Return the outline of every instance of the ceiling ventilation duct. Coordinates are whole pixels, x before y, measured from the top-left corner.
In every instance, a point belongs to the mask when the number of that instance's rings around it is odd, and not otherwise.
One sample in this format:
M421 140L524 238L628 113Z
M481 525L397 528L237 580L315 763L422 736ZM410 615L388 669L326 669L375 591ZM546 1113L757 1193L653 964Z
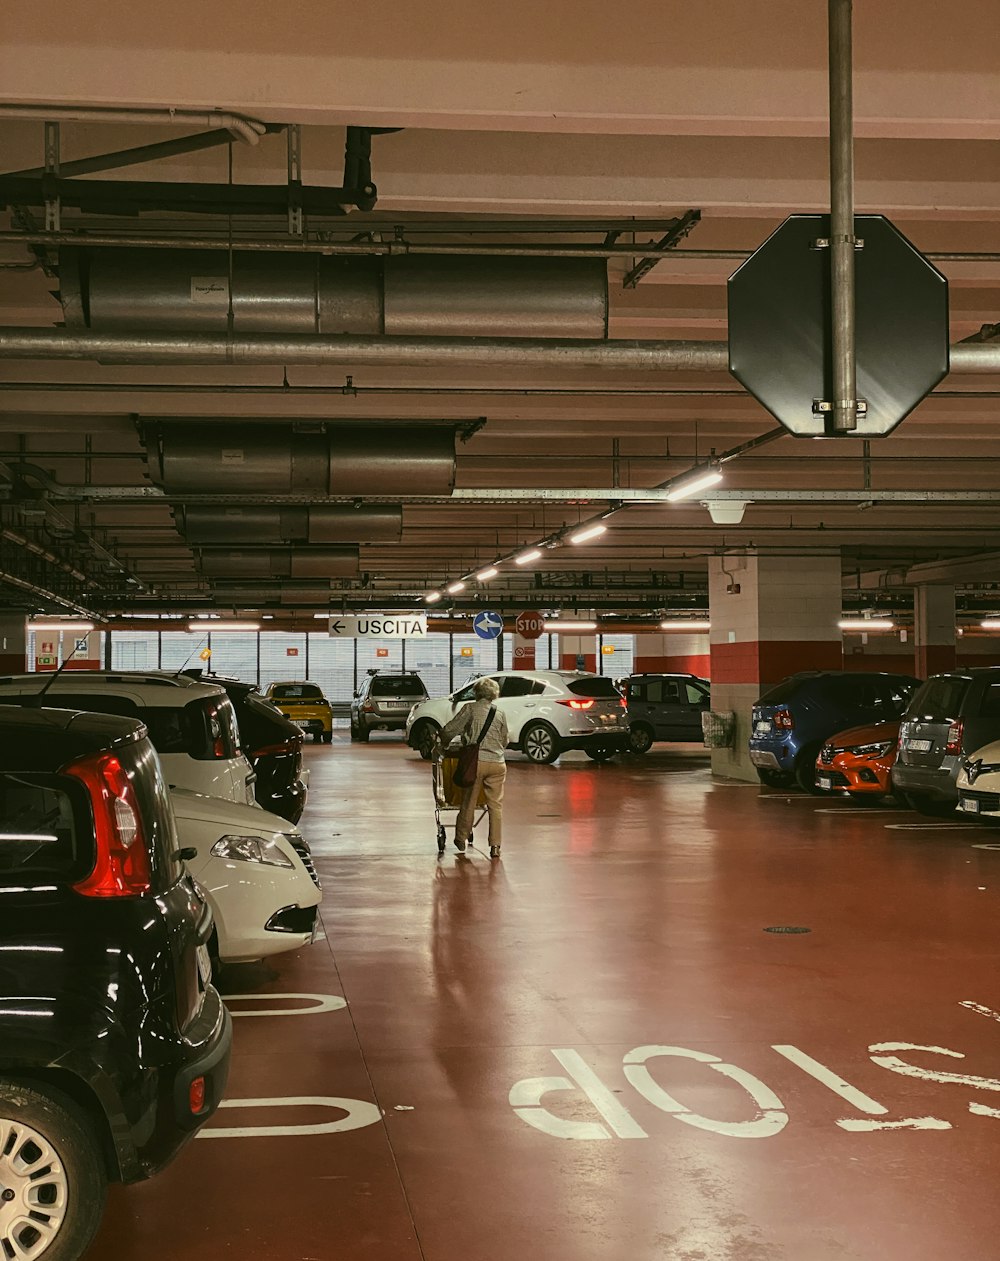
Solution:
M258 581L253 584L247 581L226 582L213 580L212 585L217 600L221 607L233 607L241 609L252 609L278 603L285 606L315 606L328 607L335 598L339 602L343 596L341 591L334 592L333 584L329 581L304 579L281 581L264 586Z
M152 476L168 495L241 493L366 496L420 495L450 495L455 481L455 429L449 425L386 425L371 421L363 427L329 427L298 429L288 424L222 423L209 419L165 425L147 436Z
M600 259L445 256L333 257L311 254L235 252L232 258L232 330L229 326L230 264L226 251L61 248L59 257L60 293L67 328L135 332L154 330L246 333L400 335L420 336L606 338L608 323L607 263Z
M306 549L275 549L263 548L203 550L199 553L199 566L202 574L230 579L250 578L328 579L332 577L353 577L359 573L359 551L357 547L341 546L337 547L314 547Z
M344 506L211 506L191 505L177 511L178 524L187 542L193 546L229 543L275 545L332 543L399 542L402 530L402 509L400 505Z

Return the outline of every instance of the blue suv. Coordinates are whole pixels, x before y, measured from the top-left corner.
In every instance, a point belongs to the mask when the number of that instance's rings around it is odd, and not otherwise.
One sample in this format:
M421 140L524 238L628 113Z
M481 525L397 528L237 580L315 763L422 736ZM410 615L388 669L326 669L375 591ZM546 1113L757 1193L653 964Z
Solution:
M763 784L780 787L795 782L803 791L814 792L817 755L828 737L851 727L900 719L920 681L908 675L834 671L817 671L794 674L763 694L752 710L752 731L749 742L750 757Z

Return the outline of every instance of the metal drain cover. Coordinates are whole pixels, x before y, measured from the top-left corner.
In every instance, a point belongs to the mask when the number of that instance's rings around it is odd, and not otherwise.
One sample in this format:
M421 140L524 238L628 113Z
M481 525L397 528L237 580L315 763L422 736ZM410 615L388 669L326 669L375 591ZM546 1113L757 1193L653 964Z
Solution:
M811 932L811 928L800 926L786 926L777 926L765 927L763 931L776 934L805 934Z

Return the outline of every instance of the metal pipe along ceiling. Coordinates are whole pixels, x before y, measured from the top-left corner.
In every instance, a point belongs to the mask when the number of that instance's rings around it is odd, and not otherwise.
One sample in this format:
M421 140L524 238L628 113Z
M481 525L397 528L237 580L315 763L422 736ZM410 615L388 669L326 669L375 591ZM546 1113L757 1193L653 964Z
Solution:
M269 549L265 548L202 550L199 554L200 569L205 575L229 578L306 578L355 577L359 571L359 551L357 547L341 546L337 547L315 547L307 549Z
M139 109L112 107L84 107L46 104L42 105L0 104L0 119L35 120L50 122L76 121L105 123L158 124L173 126L190 124L231 131L233 135L255 146L267 130L266 124L250 117L229 112L186 109L160 108Z
M230 303L235 333L333 334L506 337L514 336L602 338L607 335L608 303L607 267L601 259L355 258L265 254L185 251L61 249L60 254L60 295L67 327L99 331L176 330L224 333L229 327Z
M451 494L455 481L455 431L453 425L382 425L372 422L363 427L338 427L298 430L286 424L218 423L208 419L147 428L146 440L151 449L152 478L164 487L166 494L256 492L269 496L286 493L309 493L319 495L362 495Z
M232 542L274 545L306 543L399 542L402 532L402 509L400 505L332 506L311 506L291 507L251 505L244 507L189 506L178 512L180 529L189 544L198 545Z

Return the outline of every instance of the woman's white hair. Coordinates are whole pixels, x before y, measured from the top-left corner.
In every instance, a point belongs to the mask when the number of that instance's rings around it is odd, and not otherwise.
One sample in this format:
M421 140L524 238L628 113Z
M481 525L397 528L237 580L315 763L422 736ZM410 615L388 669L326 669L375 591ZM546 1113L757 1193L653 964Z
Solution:
M494 701L499 696L500 692L499 686L495 680L490 678L483 678L476 681L474 685L474 693L477 699Z

